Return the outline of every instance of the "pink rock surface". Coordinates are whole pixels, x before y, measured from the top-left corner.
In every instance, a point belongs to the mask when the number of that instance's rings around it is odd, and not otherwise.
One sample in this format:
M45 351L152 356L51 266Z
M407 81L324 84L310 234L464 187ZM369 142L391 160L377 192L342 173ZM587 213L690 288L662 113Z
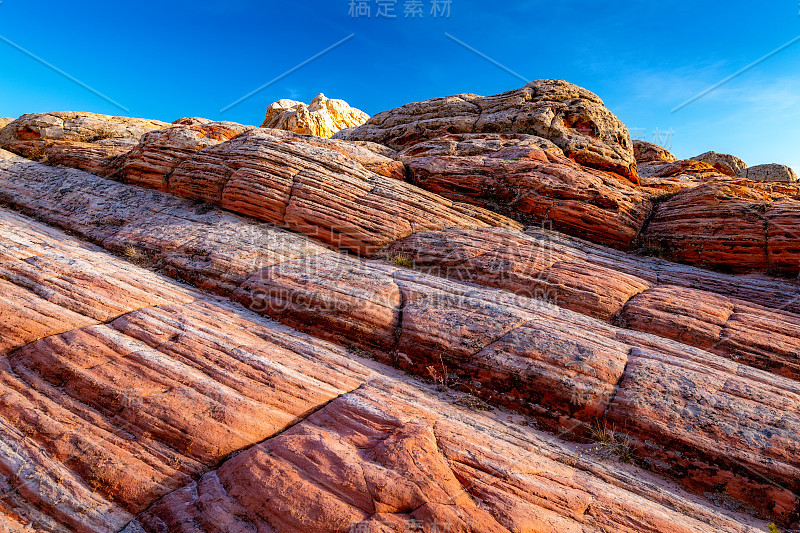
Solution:
M171 492L129 527L158 528L157 519L173 528L214 528L217 520L244 520L263 528L343 530L364 521L363 527L404 527L419 519L429 530L444 517L463 528L583 527L668 531L667 522L692 530L748 530L747 518L727 518L681 496L658 494L663 478L646 487L639 474L614 472L596 459L581 460L582 485L558 507L527 495L544 480L498 488L491 465L520 453L542 454L541 445L485 443L494 455L486 461L475 432L498 421L461 410L451 416L462 426L448 438L444 422L425 425L404 422L398 432L376 422L384 444L399 442L385 460L346 443L361 415L330 414L346 428L341 441L318 432L313 419L352 397L359 409L370 403L353 391L391 369L358 357L367 354L392 365L531 416L545 429L578 439L588 436L589 427L606 419L642 465L675 479L702 496L790 527L798 518L798 381L754 368L671 339L667 323L653 335L607 323L627 301L656 317L662 303L649 297L667 289L704 303L681 319L693 329L683 342L706 343L705 330L721 324L752 353L739 356L781 361L780 344L758 345L759 330L792 339L794 323L784 298L794 283L753 276L740 278L636 256L536 229L459 228L422 232L386 251L396 264L339 254L301 235L241 219L208 206L73 171L16 160L0 161L1 199L138 262L237 299L255 310L310 333L314 339L168 280L17 215L8 215L10 231L0 232L0 261L11 285L99 324L70 323L63 331L45 322L44 338L17 340L4 359L5 399L24 398L0 411L10 434L0 455L1 472L17 471L20 465L44 465L44 481L57 489L33 490L19 478L0 478L16 491L1 501L18 516L79 530L121 529L130 518ZM388 473L387 499L369 498L349 483L331 484L377 461L382 473L420 468L423 499L412 499L396 476ZM417 383L411 398L396 393L391 403L373 386L367 393L383 411L418 412L420 402L440 418L450 411L429 397L432 391ZM631 496L585 507L577 502L596 479L604 480L595 494L613 494L609 484L644 497L634 522L618 523ZM530 273L547 272L551 285L577 312L515 293ZM422 265L481 275L463 282L409 269L393 253L413 252ZM457 487L475 475L485 483L454 506L438 497ZM507 283L491 273L493 266L506 263L517 278ZM232 468L224 497L213 484L228 463ZM195 504L203 479L217 508ZM298 505L300 489L314 491L314 506ZM552 257L536 255L547 234L551 237ZM264 446L272 453L249 460L236 460ZM63 427L78 428L77 436L62 445ZM89 446L92 453L82 459L64 459ZM578 462L560 455L558 461L571 468ZM287 522L268 527L272 514ZM83 522L76 518L97 502ZM51 412L51 425L38 412Z
M554 151L526 145L512 145L477 155L424 155L435 150L428 149L408 160L408 164L412 182L422 188L452 199L485 207L528 224L550 223L556 229L598 242L623 248L629 247L638 234L650 212L651 205L646 194L615 174L594 170L578 165ZM439 151L444 152L455 136L428 141L428 146L441 140L446 146Z

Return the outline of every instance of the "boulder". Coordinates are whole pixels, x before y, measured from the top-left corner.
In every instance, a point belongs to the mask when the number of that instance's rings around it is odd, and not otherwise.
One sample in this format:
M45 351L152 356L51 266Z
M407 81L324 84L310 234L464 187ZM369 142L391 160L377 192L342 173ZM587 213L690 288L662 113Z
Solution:
M298 101L283 99L273 103L268 106L265 119L261 127L287 130L295 133L325 137L330 137L340 130L362 125L369 119L369 115L358 109L350 107L345 101L336 99L328 99L321 92L307 105Z
M558 230L605 244L625 248L630 246L650 213L651 205L647 194L616 174L583 167L565 157L549 141L529 135L468 134L464 135L444 135L407 148L398 156L407 163L412 183L422 188L457 201L471 203L497 212L526 224L550 224Z
M15 120L14 118L4 117L0 117L0 129L4 128L7 125Z
M746 177L747 164L736 156L709 151L700 155L696 156L691 159L709 164L720 170L723 174L740 177Z
M206 124L213 122L212 120L200 117L183 117L172 122L173 125L177 125L194 126Z
M788 182L793 183L798 181L797 175L793 169L785 165L775 164L767 164L763 165L759 165L747 168L744 176L749 180L758 181L781 182Z
M125 117L117 117L92 113L78 112L31 113L23 115L0 130L0 147L31 159L40 160L45 159L48 147L63 143L84 143L97 144L105 139L114 144L118 139L123 146L131 140L137 140L146 132L170 126L162 121ZM86 144L78 144L80 148L85 148Z
M471 94L463 94L412 103L374 115L365 125L338 132L334 138L350 140L365 140L384 144L398 150L446 134L477 133L508 133L537 135L552 141L570 158L582 165L601 170L615 172L636 183L637 174L632 142L628 131L619 119L605 107L601 99L589 91L564 81L556 80L538 80L519 89L488 97Z
M676 157L666 149L656 144L637 139L633 139L634 155L637 163L641 163L655 161L660 161L673 162L677 161L677 157Z

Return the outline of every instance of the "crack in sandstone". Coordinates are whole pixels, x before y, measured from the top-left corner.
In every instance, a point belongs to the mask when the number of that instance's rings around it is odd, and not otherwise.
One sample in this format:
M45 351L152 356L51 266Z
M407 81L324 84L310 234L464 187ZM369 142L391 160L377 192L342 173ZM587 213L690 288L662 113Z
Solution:
M628 351L626 355L626 359L625 364L619 378L616 383L613 391L609 399L604 412L604 416L607 416L610 410L612 409L622 382L625 379L630 361L634 348L635 347L631 347Z
M294 427L304 422L311 416L320 411L335 401L347 395L355 393L362 388L369 384L369 379L354 388L343 392L327 401L309 410L296 418L296 420L277 432L262 440L234 451L230 453L215 464L211 465L192 482L196 484L197 480L210 473L215 472L227 461L242 453L279 437ZM117 532L123 531L132 524L136 520L138 515L146 514L154 505L170 496L172 494L183 489L188 485L184 485L169 492L152 502L142 511L135 516ZM299 472L316 485L320 486L302 470L298 469ZM281 457L281 459L291 464L289 461Z

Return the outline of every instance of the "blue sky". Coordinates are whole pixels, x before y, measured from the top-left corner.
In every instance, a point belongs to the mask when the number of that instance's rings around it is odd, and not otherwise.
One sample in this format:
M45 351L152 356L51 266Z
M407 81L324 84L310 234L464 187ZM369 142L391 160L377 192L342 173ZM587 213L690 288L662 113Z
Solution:
M595 91L637 136L653 140L656 131L672 133L672 150L681 158L712 150L736 154L752 165L779 161L800 170L800 41L674 114L676 106L800 35L799 0L740 1L596 0L505 1L451 0L449 17L430 15L433 0L389 0L397 19L376 18L380 0L369 0L371 16L351 17L348 0L297 0L291 3L250 0L204 3L185 0L123 2L31 0L2 0L0 7L0 37L8 39L129 109L128 113L0 41L0 116L16 116L29 111L81 110L171 120L184 116L201 116L259 125L269 102L285 97L308 101L319 92L343 99L371 114L415 100L463 92L493 94L521 86L523 81L446 37L446 32L527 79L562 78ZM353 38L224 113L219 110L351 34ZM405 18L405 8L415 1L422 3L423 17Z

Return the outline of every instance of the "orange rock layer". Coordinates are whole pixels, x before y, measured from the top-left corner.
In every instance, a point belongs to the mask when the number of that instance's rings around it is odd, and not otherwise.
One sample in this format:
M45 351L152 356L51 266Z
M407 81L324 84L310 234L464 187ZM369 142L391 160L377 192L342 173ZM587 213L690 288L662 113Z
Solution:
M654 328L656 335L608 324L614 316L634 320L636 305L658 318L658 300L641 299L676 284L670 278L728 295L735 310L724 325L732 332L737 328L735 293L749 291L768 306L782 290L779 286L738 283L735 277L720 275L704 278L702 272L653 260L637 276L637 259L615 251L563 238L557 262L536 256L536 241L544 232L528 235L510 230L487 229L429 232L433 237L420 246L434 257L437 239L450 247L439 264L444 267L473 260L491 288L482 288L377 261L363 261L327 250L303 236L250 222L162 194L107 181L85 174L11 161L0 174L4 201L118 251L147 250L146 260L171 275L225 293L256 311L362 354L362 349L385 362L532 416L543 427L581 440L600 419L614 425L641 464L676 479L693 491L727 499L729 505L788 525L797 518L800 471L796 435L800 429L800 389L797 381L722 358L702 349L703 341ZM218 305L193 292L191 302L126 311L108 325L84 326L53 334L74 336L81 343L100 343L92 351L109 361L139 360L151 349L188 363L173 374L169 367L156 367L158 376L190 374L197 365L220 380L228 379L214 370L239 364L225 359L198 360L197 335L205 339L215 327L231 329L236 322L230 310L194 311L197 306ZM70 353L71 342L52 344L56 338L23 346L26 355L12 371L46 382L100 383L99 377L73 372L87 363L60 364L86 352ZM514 292L514 284L492 279L492 268L505 262L517 281L540 269L552 271L551 287L560 292L555 306ZM167 431L163 438L200 471L231 450L210 439L209 447L196 450ZM777 312L751 305L738 312L758 336ZM360 497L338 497L349 520L370 520ZM725 317L724 297L699 319L710 330ZM252 395L263 386L247 385L252 392L230 402L244 409L264 409ZM475 253L480 233L488 234L496 260ZM149 375L138 370L146 390L159 391ZM118 339L119 333L151 348L134 348ZM502 250L510 242L520 260L515 264ZM257 245L261 238L284 244L265 250ZM245 438L255 440L256 433L230 422ZM243 367L232 374L268 380ZM154 404L148 409L186 409L178 404ZM589 276L593 264L606 266L603 276ZM173 520L169 511L157 511L152 520ZM781 331L791 342L793 325L786 323ZM243 244L224 235L234 235L245 228ZM762 356L753 353L746 362L759 366ZM791 357L773 359L791 370ZM237 359L244 343L233 341ZM677 342L674 338L702 345L698 348ZM191 323L202 331L184 334ZM458 509L462 519L473 511ZM202 426L213 435L213 423ZM255 326L241 326L249 335ZM181 436L190 430L178 425ZM506 527L495 513L491 518ZM206 241L197 234L212 234Z

